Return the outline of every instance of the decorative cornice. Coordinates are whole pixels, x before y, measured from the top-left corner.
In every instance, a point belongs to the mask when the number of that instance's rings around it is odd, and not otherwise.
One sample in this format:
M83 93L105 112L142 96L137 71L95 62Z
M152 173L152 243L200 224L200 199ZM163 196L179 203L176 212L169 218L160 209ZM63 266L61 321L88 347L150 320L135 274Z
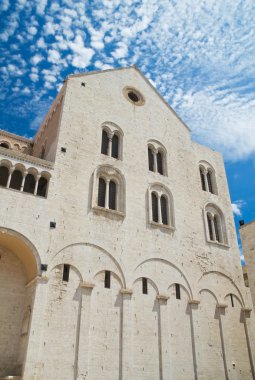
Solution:
M53 169L54 167L54 163L41 159L37 157L31 156L18 151L13 151L15 150L8 149L1 147L0 148L0 154L2 155L10 158L15 159L21 162L33 164L47 169Z
M27 144L31 144L33 141L30 139L14 134L7 131L3 130L0 129L0 137L2 136L14 139L20 142L27 143Z

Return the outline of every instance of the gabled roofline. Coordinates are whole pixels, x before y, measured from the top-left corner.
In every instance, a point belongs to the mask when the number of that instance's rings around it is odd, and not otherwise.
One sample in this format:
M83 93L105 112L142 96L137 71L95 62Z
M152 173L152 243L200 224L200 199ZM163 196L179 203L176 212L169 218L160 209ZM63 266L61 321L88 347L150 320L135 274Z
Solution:
M114 71L128 70L133 69L137 71L151 88L170 110L177 118L188 131L191 132L190 128L185 124L185 123L175 111L167 102L164 98L151 83L136 65L131 65L133 66L126 67L116 68L104 70L100 70L75 74L71 74L66 77L66 80L71 79L77 77L88 76L92 75L101 74Z

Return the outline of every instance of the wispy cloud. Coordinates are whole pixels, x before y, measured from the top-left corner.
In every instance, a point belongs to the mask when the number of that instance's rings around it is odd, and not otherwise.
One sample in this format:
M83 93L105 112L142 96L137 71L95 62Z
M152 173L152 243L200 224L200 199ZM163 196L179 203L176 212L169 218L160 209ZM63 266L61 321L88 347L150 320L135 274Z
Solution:
M42 0L36 4L30 0L15 0L10 4L10 0L3 0L0 7L2 14L3 26L0 38L3 42L2 67L3 92L6 97L6 104L15 104L9 110L4 104L2 110L8 118L8 111L13 119L15 111L19 117L18 108L15 108L17 89L29 88L31 98L52 96L57 85L71 72L98 68L102 69L135 64L139 67L190 127L195 139L221 151L227 159L232 161L246 158L255 153L255 102L253 92L255 68L253 63L255 58L255 31L254 27L255 4L253 0L201 0L197 2L190 0L178 1L170 0L142 0L138 2L133 0L93 0L89 3L71 0ZM18 51L27 65L21 67L12 58ZM9 69L13 65L20 69L20 82L13 84L15 70ZM39 108L35 102L28 116L34 117ZM42 70L50 70L51 74L42 74ZM31 70L38 67L38 73Z
M247 203L246 202L242 200L238 200L236 201L231 204L233 213L236 216L240 216L241 218L242 214L242 210L243 206Z

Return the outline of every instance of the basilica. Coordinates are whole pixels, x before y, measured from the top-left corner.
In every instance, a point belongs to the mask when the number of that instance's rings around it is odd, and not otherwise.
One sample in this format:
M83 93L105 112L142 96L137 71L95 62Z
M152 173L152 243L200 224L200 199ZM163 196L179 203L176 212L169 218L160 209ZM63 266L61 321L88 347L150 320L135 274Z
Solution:
M46 380L255 380L255 319L249 290L244 284L224 164L221 154L192 140L190 130L141 72L135 67L130 67L68 76L32 140L1 130L0 137L0 379Z

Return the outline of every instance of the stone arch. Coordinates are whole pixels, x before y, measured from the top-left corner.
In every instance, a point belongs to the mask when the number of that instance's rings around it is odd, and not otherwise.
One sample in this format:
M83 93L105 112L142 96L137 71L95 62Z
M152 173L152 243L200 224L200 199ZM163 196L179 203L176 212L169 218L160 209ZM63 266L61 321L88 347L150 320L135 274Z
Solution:
M0 147L3 147L8 149L12 149L11 143L9 141L5 140L0 140Z
M141 280L143 279L141 278L146 278L155 291L157 295L159 295L159 291L158 287L154 281L149 277L147 276L143 276L145 277L140 277L136 278L133 282L133 284L132 288L134 285L135 284Z
M218 299L214 292L207 288L204 288L199 291L200 296L203 292L207 292L210 293L215 300L217 305L218 303L219 305L219 303Z
M121 289L122 288L124 287L123 284L121 277L115 272L111 270L110 271L111 273L117 281L119 284ZM96 278L102 274L106 273L104 272L108 270L107 266L105 269L99 271L95 274L93 279L95 280Z
M185 273L179 268L174 264L167 260L160 258L152 258L142 261L135 269L135 273L138 269L138 268L142 266L147 263L159 263L159 262L163 264L167 267L173 268L175 270L179 273L180 277L184 279L183 286L186 286L189 292L191 298L193 298L193 292L190 284ZM165 287L165 285L168 281L165 280L167 279L161 278L162 279L162 283L160 287L159 285L159 290L163 292L163 293L167 291L167 290Z
M7 248L9 251L13 252L17 256L24 266L26 271L28 281L30 281L37 276L41 275L41 260L38 251L31 241L22 234L14 230L4 227L0 227L0 246Z
M13 230L2 227L0 227L0 303L0 322L1 328L0 351L0 377L5 376L20 376L22 373L26 352L28 340L31 314L33 306L36 285L36 281L32 281L41 273L41 264L39 255L33 244L23 235Z
M224 299L226 295L226 293L234 293L240 300L243 308L245 306L245 302L241 292L239 288L231 277L224 273L219 271L208 271L201 276L198 282L199 284L200 282L201 286L199 293L202 288L208 289L214 294L215 294L216 299L221 303ZM221 282L217 284L217 280L215 281L210 280L210 278L207 282L207 276L214 276L214 275L219 278L224 278L225 280L225 286L223 287ZM228 291L224 293L220 290L226 288L228 289Z
M88 272L85 267L84 263L88 257L84 253L83 248L86 247L90 248L92 250L89 253L93 260L93 250L99 252L107 257L108 257L109 262L112 262L112 267L108 267L119 276L124 287L126 287L126 282L124 273L120 265L113 255L103 248L95 244L86 242L80 242L78 243L74 243L64 247L60 250L53 256L52 260L49 264L50 268L56 265L56 263L60 263L61 257L64 256L67 261L67 264L73 264L77 263L77 265L81 270L82 280L85 281L93 282L94 275L100 270L95 269L94 273ZM69 249L74 249L75 252L77 252L77 255L72 255L72 258L68 252ZM83 267L80 265L83 264Z

